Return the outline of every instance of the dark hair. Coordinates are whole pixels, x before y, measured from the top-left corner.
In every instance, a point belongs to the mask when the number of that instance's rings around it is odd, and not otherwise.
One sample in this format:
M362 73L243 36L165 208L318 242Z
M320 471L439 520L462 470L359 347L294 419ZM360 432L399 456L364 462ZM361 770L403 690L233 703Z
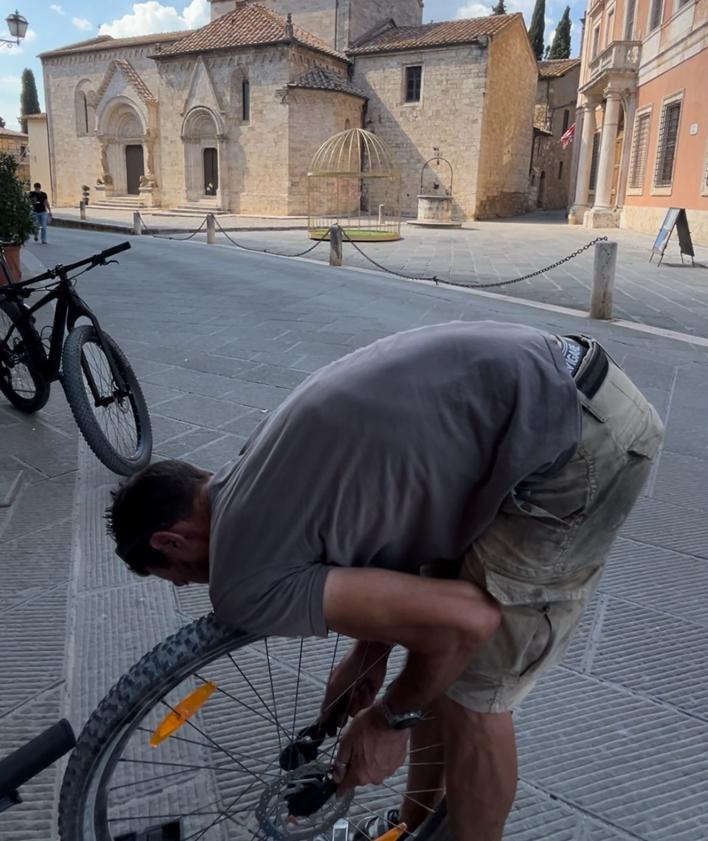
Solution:
M161 552L150 546L150 539L154 532L171 528L176 523L189 517L193 510L196 497L203 485L211 477L209 473L189 463L176 460L165 460L148 466L131 477L111 492L112 502L106 510L107 531L116 542L116 553L137 575L148 576L147 567L164 568L169 565Z
M35 182L33 186L35 187L33 188L41 188L41 183L37 182Z

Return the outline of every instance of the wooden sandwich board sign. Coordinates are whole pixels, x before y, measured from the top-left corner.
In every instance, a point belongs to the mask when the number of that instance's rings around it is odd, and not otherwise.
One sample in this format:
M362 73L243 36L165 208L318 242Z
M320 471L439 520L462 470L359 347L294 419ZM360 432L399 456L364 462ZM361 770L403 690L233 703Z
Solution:
M650 259L650 263L655 253L661 255L658 264L660 266L674 226L677 230L682 263L684 254L691 257L692 266L695 266L694 259L695 255L692 242L685 209L681 208L669 208L652 248Z

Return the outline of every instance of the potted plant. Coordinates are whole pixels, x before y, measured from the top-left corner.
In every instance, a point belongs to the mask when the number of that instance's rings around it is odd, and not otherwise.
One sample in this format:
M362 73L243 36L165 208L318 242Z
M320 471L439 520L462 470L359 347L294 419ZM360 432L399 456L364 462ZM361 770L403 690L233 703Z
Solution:
M25 186L18 176L18 163L14 156L0 152L0 239L10 271L12 281L21 280L20 248L35 232L35 222L31 204L25 190ZM0 283L5 284L4 273L0 270Z
M90 187L87 185L82 185L81 189L82 191L82 197L84 204L84 206L88 206L89 202Z

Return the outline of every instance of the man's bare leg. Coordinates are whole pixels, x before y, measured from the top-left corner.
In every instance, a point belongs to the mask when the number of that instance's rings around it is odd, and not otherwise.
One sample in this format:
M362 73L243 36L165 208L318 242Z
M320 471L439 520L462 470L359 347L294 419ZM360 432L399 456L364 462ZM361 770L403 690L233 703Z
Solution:
M410 753L407 786L408 796L402 800L400 816L410 832L414 831L436 807L444 793L444 753L441 723L436 703L429 712L429 717L420 722L411 732Z
M517 783L517 762L516 745L511 713L483 714L469 710L444 696L437 703L444 742L446 791L453 839L457 841L501 841L505 823L514 801Z

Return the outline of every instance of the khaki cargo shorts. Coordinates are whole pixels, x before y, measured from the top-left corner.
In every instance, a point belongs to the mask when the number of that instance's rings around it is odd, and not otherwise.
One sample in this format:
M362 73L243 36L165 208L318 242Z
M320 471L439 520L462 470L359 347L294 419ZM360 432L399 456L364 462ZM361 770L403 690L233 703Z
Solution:
M473 581L487 591L502 605L502 622L499 630L446 693L465 707L487 714L511 710L522 702L542 673L561 661L586 607L596 589L612 543L640 493L662 439L663 427L657 413L618 366L610 362L607 374L592 399L578 392L583 409L581 443L572 459L557 476L540 482L518 484L504 501L495 520L465 556L459 577ZM587 353L576 379L592 355Z

